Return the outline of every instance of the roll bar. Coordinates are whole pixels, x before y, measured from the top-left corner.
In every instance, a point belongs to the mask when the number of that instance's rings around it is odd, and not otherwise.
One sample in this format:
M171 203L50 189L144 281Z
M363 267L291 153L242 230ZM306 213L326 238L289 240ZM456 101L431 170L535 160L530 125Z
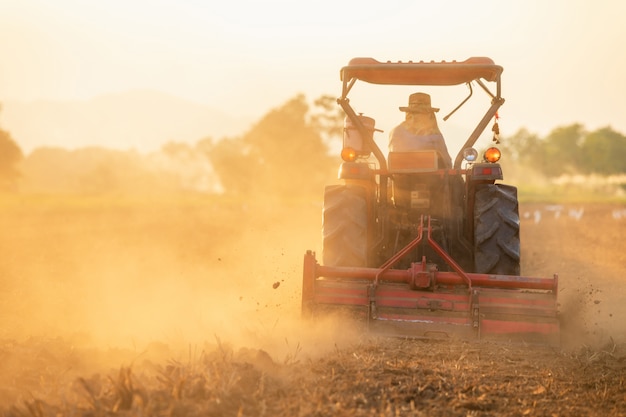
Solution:
M367 142L377 160L382 174L387 174L387 164L385 156L366 129L350 105L347 96L357 80L374 84L399 85L417 85L450 86L476 82L492 99L490 107L468 138L455 159L454 168L459 169L463 159L462 153L463 149L473 146L505 100L501 96L501 74L504 68L495 64L492 59L485 57L471 57L464 61L418 62L394 62L388 61L383 63L372 58L353 58L340 72L340 78L342 82L342 96L336 100ZM484 81L497 83L495 93L491 92Z

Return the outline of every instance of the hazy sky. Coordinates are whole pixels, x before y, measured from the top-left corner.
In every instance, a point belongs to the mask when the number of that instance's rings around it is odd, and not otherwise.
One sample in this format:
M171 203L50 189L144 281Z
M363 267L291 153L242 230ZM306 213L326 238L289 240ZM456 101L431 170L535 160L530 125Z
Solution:
M555 127L579 121L590 130L609 125L626 135L626 55L626 2L621 0L399 1L374 2L329 0L310 2L267 0L18 0L0 0L0 100L85 99L104 93L143 88L159 90L238 114L259 116L302 91L310 100L322 94L340 94L339 69L355 56L370 56L380 60L463 60L471 56L488 56L504 67L503 94L507 101L501 112L502 134L512 133L523 126L534 132L545 134ZM401 119L397 107L406 104L406 92L390 96L387 114L371 114L388 129L391 118ZM447 110L455 106L432 97L435 104Z

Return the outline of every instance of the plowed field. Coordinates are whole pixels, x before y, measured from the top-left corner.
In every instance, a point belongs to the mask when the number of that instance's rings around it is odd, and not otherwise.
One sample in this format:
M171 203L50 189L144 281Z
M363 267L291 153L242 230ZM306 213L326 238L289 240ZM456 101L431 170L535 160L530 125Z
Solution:
M626 416L626 289L625 266L626 205L581 204L561 206L521 205L523 275L560 276L561 348L383 339L356 333L331 322L305 326L299 319L302 256L307 249L320 251L320 205L316 203L250 205L188 197L170 200L52 199L7 199L0 208L0 414L6 416L102 416L107 415L194 416Z

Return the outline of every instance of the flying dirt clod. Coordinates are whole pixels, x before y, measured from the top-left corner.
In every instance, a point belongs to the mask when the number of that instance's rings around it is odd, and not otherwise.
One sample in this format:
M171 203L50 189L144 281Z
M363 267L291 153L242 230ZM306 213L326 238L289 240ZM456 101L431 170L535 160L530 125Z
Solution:
M499 183L503 178L499 149L492 146L485 151L481 160L473 146L492 119L497 129L498 110L504 101L501 95L501 76L503 68L487 57L475 57L459 62L380 62L371 58L354 58L341 70L342 92L337 101L346 115L339 177L341 184L326 186L324 196L322 235L323 263L319 264L313 251L307 251L304 258L302 312L308 317L333 311L345 312L367 324L368 329L383 333L419 338L459 338L473 340L495 340L560 345L560 331L557 308L558 278L520 276L520 222L516 187ZM452 86L467 84L470 94L445 117L444 122L471 98L475 84L491 98L491 104L452 162L433 114L439 110L430 106L430 95L419 92L410 95L408 107L400 107L406 114L406 122L391 132L389 153L385 155L374 140L375 120L354 111L347 96L358 81L379 85Z

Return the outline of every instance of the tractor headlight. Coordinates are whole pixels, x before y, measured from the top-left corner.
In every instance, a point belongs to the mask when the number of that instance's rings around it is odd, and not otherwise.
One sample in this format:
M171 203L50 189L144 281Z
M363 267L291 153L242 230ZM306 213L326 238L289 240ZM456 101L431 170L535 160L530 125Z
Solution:
M463 158L468 162L472 162L476 161L478 154L477 150L473 148L465 148L463 151Z
M485 151L484 155L484 159L485 161L493 163L498 162L501 157L501 153L499 149L495 147L490 147Z
M344 147L341 152L341 157L344 161L349 162L354 162L357 158L357 153L355 149L350 147Z

